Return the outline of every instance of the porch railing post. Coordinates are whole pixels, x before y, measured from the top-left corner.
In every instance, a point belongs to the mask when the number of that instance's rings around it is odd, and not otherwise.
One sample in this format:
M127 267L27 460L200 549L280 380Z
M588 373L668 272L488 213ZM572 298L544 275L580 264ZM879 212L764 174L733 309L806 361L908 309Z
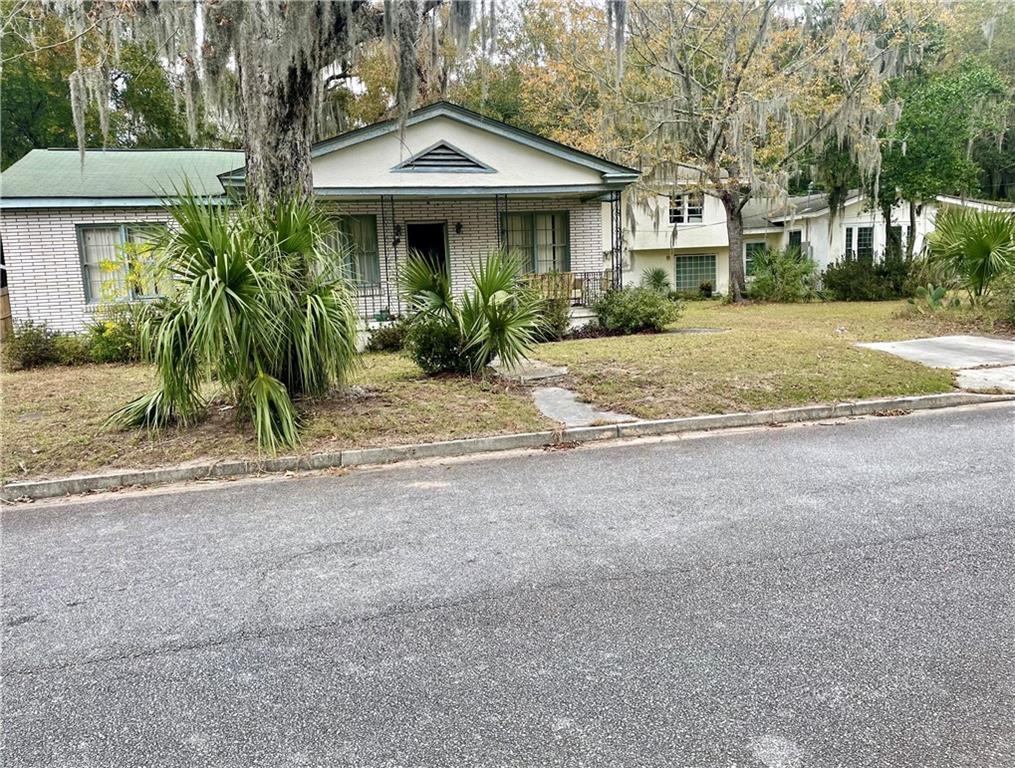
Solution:
M616 191L611 194L610 200L611 212L611 254L612 282L614 287L619 289L623 287L622 266L622 252L623 242L621 196L620 191Z

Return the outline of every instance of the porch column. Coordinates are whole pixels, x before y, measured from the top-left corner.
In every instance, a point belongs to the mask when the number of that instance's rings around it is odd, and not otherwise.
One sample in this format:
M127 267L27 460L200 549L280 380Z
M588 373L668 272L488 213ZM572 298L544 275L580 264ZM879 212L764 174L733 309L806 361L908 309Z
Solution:
M622 268L622 253L623 241L621 195L621 191L616 191L610 194L611 243L611 256L612 282L613 287L619 289L623 287Z

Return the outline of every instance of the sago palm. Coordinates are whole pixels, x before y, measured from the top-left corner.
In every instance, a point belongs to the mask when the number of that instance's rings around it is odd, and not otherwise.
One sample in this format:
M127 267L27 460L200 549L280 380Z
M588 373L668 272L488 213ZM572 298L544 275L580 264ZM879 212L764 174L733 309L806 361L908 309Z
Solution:
M202 202L187 194L168 208L175 222L155 245L154 273L171 275L169 292L152 307L142 333L145 356L155 364L159 388L131 402L111 416L112 423L157 428L172 423L189 423L202 415L201 384L213 379L224 387L233 402L249 414L260 446L273 451L298 442L298 417L292 397L299 394L319 395L343 380L355 361L357 323L352 296L342 275L344 255L329 245L335 225L309 201L287 200L265 210L249 206L232 209Z

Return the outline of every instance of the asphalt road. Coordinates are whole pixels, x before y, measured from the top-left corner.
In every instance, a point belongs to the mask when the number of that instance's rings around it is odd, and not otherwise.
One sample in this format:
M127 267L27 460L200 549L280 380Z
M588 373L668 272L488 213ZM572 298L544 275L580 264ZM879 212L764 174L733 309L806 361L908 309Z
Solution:
M768 766L1014 766L1015 751L1015 406L1007 405L850 422L368 471L8 508L2 513L4 766Z

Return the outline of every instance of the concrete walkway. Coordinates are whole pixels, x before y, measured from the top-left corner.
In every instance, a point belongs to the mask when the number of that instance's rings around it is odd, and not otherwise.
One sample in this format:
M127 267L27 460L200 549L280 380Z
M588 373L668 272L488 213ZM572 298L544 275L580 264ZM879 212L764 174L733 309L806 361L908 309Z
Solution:
M490 366L501 376L508 380L523 384L527 384L560 378L567 374L567 368L562 366L554 366L536 359L525 359L513 366L505 366L497 359Z
M970 335L954 335L896 342L861 343L857 346L884 352L932 367L958 370L957 382L960 388L974 390L998 390L1015 393L1015 341Z
M539 387L532 392L536 406L544 415L553 420L562 423L567 427L579 427L635 421L636 417L626 414L596 409L592 404L578 400L576 393L562 387Z

